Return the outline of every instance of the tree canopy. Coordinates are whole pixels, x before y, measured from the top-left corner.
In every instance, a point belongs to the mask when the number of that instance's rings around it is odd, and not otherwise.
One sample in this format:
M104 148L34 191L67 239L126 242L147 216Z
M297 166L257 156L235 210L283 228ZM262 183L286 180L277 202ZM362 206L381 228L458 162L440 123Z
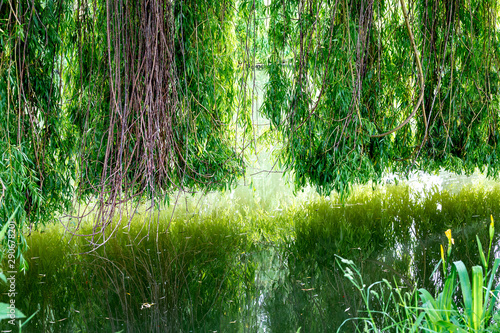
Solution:
M414 169L471 173L477 168L494 177L499 173L499 57L500 45L499 10L496 0L407 1L339 0L150 0L41 0L27 1L0 0L0 179L1 183L0 220L5 222L18 206L16 220L19 228L48 221L77 201L97 199L103 226L120 203L136 198L168 200L174 191L202 191L228 188L245 173L247 152L258 145L252 120L258 111L271 121L268 133L280 148L278 159L282 168L291 173L298 189L309 184L325 195L334 190L345 193L353 182L378 181L384 172L407 172ZM256 70L266 72L264 100L260 110L254 109Z

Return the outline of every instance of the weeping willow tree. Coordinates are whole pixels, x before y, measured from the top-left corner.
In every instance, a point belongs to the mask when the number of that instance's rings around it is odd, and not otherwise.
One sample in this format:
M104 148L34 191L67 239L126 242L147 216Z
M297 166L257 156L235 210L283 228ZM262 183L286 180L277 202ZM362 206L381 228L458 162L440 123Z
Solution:
M213 7L207 2L135 2L108 1L100 4L80 3L74 14L76 48L70 41L67 51L76 65L73 72L68 72L66 82L71 83L69 116L75 120L77 136L83 140L77 155L79 161L76 176L80 193L92 197L98 195L98 227L103 231L114 215L117 205L132 198L169 199L172 192L222 189L229 185L244 172L243 160L231 146L231 127L234 102L236 98L234 71L234 29L231 24L234 10L228 2Z
M438 172L441 168L460 173L471 173L478 167L492 176L498 174L498 78L499 52L498 7L495 1L342 1L334 1L304 1L272 2L269 7L270 14L269 43L271 49L268 60L269 83L263 112L268 116L276 130L282 132L285 140L281 158L285 167L294 171L296 184L303 186L309 183L316 185L323 194L332 190L345 191L353 180L361 183L378 178L386 171L407 172L413 168Z
M20 231L27 221L35 225L55 218L57 213L69 209L73 201L97 201L96 233L105 230L116 212L116 207L132 199L168 200L173 192L223 189L231 184L244 173L243 155L234 146L232 131L236 121L246 127L245 120L233 119L237 96L234 22L236 13L233 2L222 2L214 6L211 2L131 1L56 1L2 2L0 8L2 27L1 103L2 129L1 143L5 167L2 171L2 220L6 221L17 206L21 206L16 219Z
M105 231L122 204L132 200L169 201L173 193L217 190L232 186L245 172L246 152L258 144L252 121L255 115L255 71L264 69L267 79L261 114L267 117L280 149L278 158L284 170L293 174L297 188L313 184L323 195L335 190L346 194L351 183L379 180L385 171L406 172L415 169L430 171L446 170L469 173L478 168L493 176L498 175L498 121L499 11L496 1L455 0L451 1L296 0L204 1L59 0L29 1L0 1L0 146L2 154L0 176L2 188L0 218L3 222L18 208L16 218L18 229L55 219L57 212L68 211L75 202L97 202L96 234Z

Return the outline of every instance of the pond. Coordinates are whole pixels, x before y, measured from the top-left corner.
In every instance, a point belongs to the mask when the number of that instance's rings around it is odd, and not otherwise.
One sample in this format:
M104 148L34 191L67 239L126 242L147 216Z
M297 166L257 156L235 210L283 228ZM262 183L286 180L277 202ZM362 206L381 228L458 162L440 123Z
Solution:
M25 330L29 332L330 332L353 332L361 322L354 318L366 316L366 309L359 292L341 269L340 257L353 260L366 286L384 279L408 293L424 287L432 294L443 286L440 246L449 244L444 231L451 228L454 241L450 261L462 260L468 268L481 264L475 235L487 249L490 216L500 219L500 185L480 178L459 178L443 173L438 179L417 175L404 183L358 187L344 203L336 197L320 197L311 192L300 193L292 200L284 185L274 186L275 191L269 191L269 177L254 181L254 186L265 185L258 191L248 187L210 197L188 199L198 203L198 211L186 201L186 207L178 207L169 231L165 232L170 219L169 211L163 213L150 224L145 223L145 213L134 217L130 227L125 226L102 248L88 254L79 254L89 249L85 239L64 234L61 227L55 226L29 236L28 271L17 275L18 307L28 315L38 311ZM379 291L380 297L372 297L373 307L389 312L394 304L384 299L384 290ZM500 256L497 233L493 241L493 257ZM2 329L9 329L5 322Z

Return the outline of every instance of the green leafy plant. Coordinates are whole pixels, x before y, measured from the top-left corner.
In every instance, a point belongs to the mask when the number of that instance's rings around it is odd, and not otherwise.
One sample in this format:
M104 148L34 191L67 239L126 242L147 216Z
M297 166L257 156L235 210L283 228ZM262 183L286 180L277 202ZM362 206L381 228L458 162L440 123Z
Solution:
M495 259L490 271L488 266L494 234L494 221L492 216L489 231L490 244L486 258L480 240L476 237L482 266L473 266L471 271L472 283L467 269L463 261L456 261L448 268L451 252L454 242L449 229L445 233L448 239L447 258L441 245L441 259L436 268L442 263L443 271L445 277L443 289L435 297L425 288L418 289L419 303L407 303L404 299L414 299L415 293L403 293L399 287L394 287L386 280L376 282L367 287L363 282L363 278L353 262L340 257L338 262L345 276L361 294L366 310L367 316L348 319L361 321L363 330L374 331L397 331L456 332L489 332L496 329L495 317L500 289L500 285L494 285L500 262L499 258ZM374 299L381 300L382 309L375 309L372 305ZM375 286L384 286L380 293L374 292Z
M448 239L448 261L444 257L443 250L441 251L445 278L444 287L435 300L426 289L419 289L423 309L426 316L426 326L436 331L464 331L473 330L477 332L489 330L500 290L500 285L494 287L494 280L500 264L500 259L495 259L492 269L488 272L488 266L494 234L494 221L492 215L489 230L490 241L487 258L485 255L479 237L476 236L482 266L472 266L472 284L465 264L461 261L454 262L448 274L446 268L454 241L451 237L451 229L445 233ZM453 294L457 285L457 275L459 283L459 288L463 303L460 308L453 300Z

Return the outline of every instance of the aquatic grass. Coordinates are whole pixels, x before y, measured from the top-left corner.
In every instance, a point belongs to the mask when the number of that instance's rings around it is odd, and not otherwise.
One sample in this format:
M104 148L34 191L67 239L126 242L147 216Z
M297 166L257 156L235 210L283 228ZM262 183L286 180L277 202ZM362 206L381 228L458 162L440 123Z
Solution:
M302 256L315 253L314 257L325 258L324 264L331 262L336 254L348 257L356 254L358 248L363 248L363 258L376 258L384 247L396 244L411 244L418 240L424 240L430 237L440 238L444 230L451 228L476 228L477 223L486 219L490 215L499 216L500 210L494 200L500 200L499 192L487 188L463 189L455 193L444 191L439 192L435 189L415 196L407 186L388 186L382 191L365 188L360 194L354 195L344 203L322 198L305 204L294 211L290 212L295 223L295 237L294 242L298 251L302 252ZM468 253L473 261L478 253ZM483 208L487 214L478 210ZM327 258L321 254L327 252ZM482 199L490 204L485 205ZM481 232L481 237L486 236Z
M215 214L196 215L186 224L183 215L175 218L166 232L170 220L161 216L148 226L143 215L135 216L130 225L121 227L106 245L89 254L75 255L89 250L88 239L61 233L61 227L49 228L30 237L30 263L32 267L26 276L20 276L18 282L24 303L24 309L41 309L36 319L29 327L33 331L56 332L71 332L83 329L87 332L128 330L133 331L145 330L149 332L185 329L205 330L211 327L217 328L218 312L213 309L225 307L227 312L237 311L241 297L240 293L245 293L253 280L254 264L241 258L249 251L250 242L241 224L235 222L229 210L220 210ZM91 232L91 225L81 225L82 233Z
M336 332L344 332L348 331L347 324L353 324L348 330L358 332L417 332L417 327L424 317L414 310L418 308L418 301L414 290L404 292L402 288L397 285L394 288L389 281L385 279L367 285L358 267L353 261L337 256L336 263L342 272L344 277L353 285L361 297L362 303L365 307L365 310L360 311L355 315L351 316L343 321L336 330Z

